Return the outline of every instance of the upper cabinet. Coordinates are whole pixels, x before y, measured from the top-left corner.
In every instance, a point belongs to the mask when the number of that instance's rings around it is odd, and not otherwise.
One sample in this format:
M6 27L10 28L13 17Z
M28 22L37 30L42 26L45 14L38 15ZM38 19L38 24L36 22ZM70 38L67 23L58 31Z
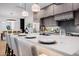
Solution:
M39 11L41 12L38 13L38 15L40 18L44 17L44 10L43 9Z
M79 4L75 3L71 4L73 3L64 3L62 4L57 5L53 4L52 4L46 7L41 9L40 14L41 19L43 17L47 17L52 15L61 14L67 12L72 11L79 8Z
M74 12L68 12L60 14L54 16L54 20L69 20L74 18L73 13Z
M79 3L73 3L73 10L78 10L79 8Z
M54 5L54 14L59 14L63 12L63 5Z
M53 5L51 5L47 7L44 9L44 15L45 17L53 15Z
M63 3L65 4L55 5L54 6L54 14L58 14L70 11L72 11L72 3Z
M42 9L40 12L41 17L47 17L53 15L53 5L49 5L51 6L48 6Z
M75 13L75 25L79 25L79 3L73 3L73 9L76 10Z
M72 3L67 3L63 4L63 12L67 12L72 11Z

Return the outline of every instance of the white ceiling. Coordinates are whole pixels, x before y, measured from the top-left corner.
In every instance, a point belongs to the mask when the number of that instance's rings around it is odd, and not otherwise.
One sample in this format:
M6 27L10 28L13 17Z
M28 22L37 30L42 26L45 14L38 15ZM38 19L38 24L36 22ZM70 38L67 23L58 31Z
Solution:
M22 3L0 3L0 17L15 18L21 18L22 17L21 13L23 9L19 7L23 7L25 5ZM26 3L26 9L29 13L30 18L32 16L32 12L31 7L33 3ZM42 8L50 4L51 3L39 3L39 6Z

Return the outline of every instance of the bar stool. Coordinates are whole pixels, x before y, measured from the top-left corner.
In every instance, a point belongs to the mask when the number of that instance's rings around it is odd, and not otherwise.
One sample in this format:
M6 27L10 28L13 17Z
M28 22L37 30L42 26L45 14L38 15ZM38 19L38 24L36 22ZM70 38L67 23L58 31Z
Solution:
M32 44L29 42L26 43L25 41L25 43L21 41L19 41L20 48L21 54L21 56L37 56L38 55L37 52L36 47Z
M11 39L9 34L4 35L6 36L6 55L9 56L11 55L11 50L12 52L11 47Z
M13 49L15 55L17 56L21 56L21 51L18 43L18 39L14 38L13 37L14 41L14 45L15 47Z
M11 38L11 42L12 48L11 46L12 52L12 56L16 56L14 55L19 56L19 50L18 46L17 39L12 36L10 36Z

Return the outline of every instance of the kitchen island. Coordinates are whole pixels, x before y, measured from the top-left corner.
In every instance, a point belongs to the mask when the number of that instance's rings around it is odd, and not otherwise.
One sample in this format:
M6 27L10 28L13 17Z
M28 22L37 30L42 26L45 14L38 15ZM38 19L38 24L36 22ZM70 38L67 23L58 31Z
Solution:
M17 41L23 42L25 44L28 42L33 44L35 46L39 48L37 49L42 51L45 53L47 52L48 54L49 56L51 54L53 57L52 53L50 53L49 55L49 52L54 52L55 53L59 55L73 55L77 52L78 53L77 51L79 50L79 37L67 36L61 35L63 36L57 35L53 35L53 34L49 36L39 35L35 34L37 35L33 34L30 35L34 35L37 37L33 39L28 39L24 37L27 37L27 35L25 36L15 36L15 35L13 36L19 40ZM55 44L48 44L50 45L45 44L41 44L40 45L39 40L43 40L46 41L44 40L49 41L53 41L51 40L58 42ZM44 49L46 49L46 52L45 50L41 50L43 48ZM48 51L48 50L49 50L50 51ZM40 48L40 47L41 47L41 48Z

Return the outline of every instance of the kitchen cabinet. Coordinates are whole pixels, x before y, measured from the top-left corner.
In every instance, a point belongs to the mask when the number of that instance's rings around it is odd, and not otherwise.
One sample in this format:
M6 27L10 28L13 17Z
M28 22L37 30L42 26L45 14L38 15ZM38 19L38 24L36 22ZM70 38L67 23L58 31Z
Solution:
M40 12L40 17L42 18L43 17L47 17L53 15L53 5L50 5L50 6L43 8Z
M73 19L73 12L67 12L65 13L60 14L56 15L55 14L54 20L68 20Z
M73 10L78 10L79 8L79 3L73 3Z
M73 10L72 5L72 3L62 3L64 4L57 5L53 5L53 4L42 9L41 8L40 15L41 19L43 17L47 17L53 15L60 14L71 11Z
M76 11L75 14L75 25L79 25L79 11Z
M53 5L51 5L45 8L44 9L44 17L45 17L53 15Z
M54 6L54 14L60 14L65 12L72 11L72 3L63 3L65 4L55 5Z
M44 10L42 10L44 9L40 10L39 15L40 18L44 17Z
M44 18L43 21L45 26L48 27L56 26L57 25L55 19L54 21L54 17L50 17L48 18Z
M67 3L63 4L63 12L67 12L72 11L72 3Z
M39 46L37 46L37 50L38 56L44 56L42 55L51 56L65 56L63 54L53 50L49 49Z
M54 14L58 14L63 13L63 5L62 4L60 5L54 5Z

